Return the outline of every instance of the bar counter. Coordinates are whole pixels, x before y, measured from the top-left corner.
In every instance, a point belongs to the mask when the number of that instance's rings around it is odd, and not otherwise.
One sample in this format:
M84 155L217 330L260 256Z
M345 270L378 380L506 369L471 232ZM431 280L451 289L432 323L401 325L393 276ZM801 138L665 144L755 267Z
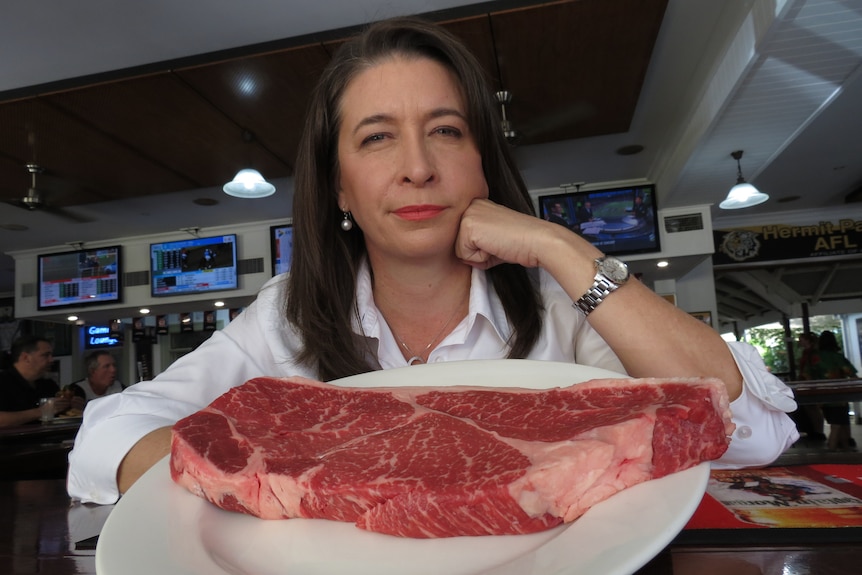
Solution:
M0 480L0 567L1 574L95 575L95 539L113 506L76 505L67 497L64 479ZM830 575L854 575L862 572L862 545L857 541L830 544L822 539L802 545L751 545L745 543L745 535L741 534L738 541L712 545L688 545L675 541L637 572L637 575L780 575L795 574Z

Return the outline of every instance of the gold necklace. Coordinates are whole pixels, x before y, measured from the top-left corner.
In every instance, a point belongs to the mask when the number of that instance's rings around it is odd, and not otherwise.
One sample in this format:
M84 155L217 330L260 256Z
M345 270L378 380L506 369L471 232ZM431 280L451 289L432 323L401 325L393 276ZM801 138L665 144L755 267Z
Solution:
M408 365L424 364L426 361L423 356L427 355L434 343L435 343L455 317L461 308L461 303L455 309L452 314L434 337L425 347L420 354L416 354L398 335L390 325L390 330L397 341L407 352L411 356L407 360Z

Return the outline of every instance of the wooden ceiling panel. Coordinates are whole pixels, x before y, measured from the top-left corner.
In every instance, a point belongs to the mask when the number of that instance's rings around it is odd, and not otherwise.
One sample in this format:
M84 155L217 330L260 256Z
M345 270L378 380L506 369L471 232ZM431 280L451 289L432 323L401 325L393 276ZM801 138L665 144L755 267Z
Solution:
M492 90L496 92L502 88L499 82L497 55L495 51L494 40L491 34L491 22L487 14L481 16L458 20L442 24L445 28L464 42L479 62L485 71Z
M654 44L658 34L667 0L617 0L613 2L598 0L580 0L496 13L490 17L498 54L502 83L514 96L508 112L516 130L521 131L524 145L567 139L590 137L627 131L633 116Z
M115 74L103 82L0 105L0 188L3 199L20 198L30 184L24 164L35 160L68 189L80 186L80 193L64 192L60 205L71 205L223 185L240 167L257 167L268 179L291 175L311 89L341 40L330 35L325 43L287 46L263 53L239 56L180 68L168 62L150 74L117 79ZM493 90L507 89L514 97L506 112L524 145L623 132L629 127L668 0L572 0L450 19L442 24L465 42L485 69Z
M47 103L45 97L0 106L0 125L4 125L4 137L0 145L6 146L0 152L21 167L13 178L11 187L3 186L3 199L22 196L29 185L29 176L24 166L29 162L35 162L45 170L45 177L37 176L37 186L53 194L52 202L56 205L70 205L144 195L165 191L188 188L190 182L163 168L78 119Z
M168 72L144 77L110 83L48 96L47 100L88 126L112 139L118 147L123 148L165 171L173 172L187 182L184 187L161 190L165 192L220 185L232 178L238 168L238 162L246 163L253 160L260 170L285 171L282 163L242 140L242 128L184 83Z
M303 127L310 93L330 58L329 52L322 45L313 45L262 55L192 68L176 70L175 74L239 126L249 131L262 146L278 158L286 166L270 177L291 175L296 155L298 139Z

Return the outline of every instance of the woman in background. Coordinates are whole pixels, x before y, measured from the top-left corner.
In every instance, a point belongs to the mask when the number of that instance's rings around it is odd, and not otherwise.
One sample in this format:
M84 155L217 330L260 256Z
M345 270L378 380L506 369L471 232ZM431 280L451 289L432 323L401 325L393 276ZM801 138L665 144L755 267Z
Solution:
M819 369L823 379L836 379L851 378L856 376L857 370L847 358L842 354L835 335L832 331L821 332L818 343ZM830 426L830 432L827 442L827 448L831 450L855 450L856 443L851 434L849 411L849 404L845 403L827 404L822 407L825 420Z

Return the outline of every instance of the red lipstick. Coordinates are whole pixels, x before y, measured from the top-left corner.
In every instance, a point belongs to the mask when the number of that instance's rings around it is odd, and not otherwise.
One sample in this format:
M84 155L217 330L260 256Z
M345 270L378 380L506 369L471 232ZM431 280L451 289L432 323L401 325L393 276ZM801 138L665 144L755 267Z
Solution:
M394 213L403 219L413 221L419 221L433 218L440 214L445 208L441 206L433 205L412 205L408 206L405 206L394 211Z

